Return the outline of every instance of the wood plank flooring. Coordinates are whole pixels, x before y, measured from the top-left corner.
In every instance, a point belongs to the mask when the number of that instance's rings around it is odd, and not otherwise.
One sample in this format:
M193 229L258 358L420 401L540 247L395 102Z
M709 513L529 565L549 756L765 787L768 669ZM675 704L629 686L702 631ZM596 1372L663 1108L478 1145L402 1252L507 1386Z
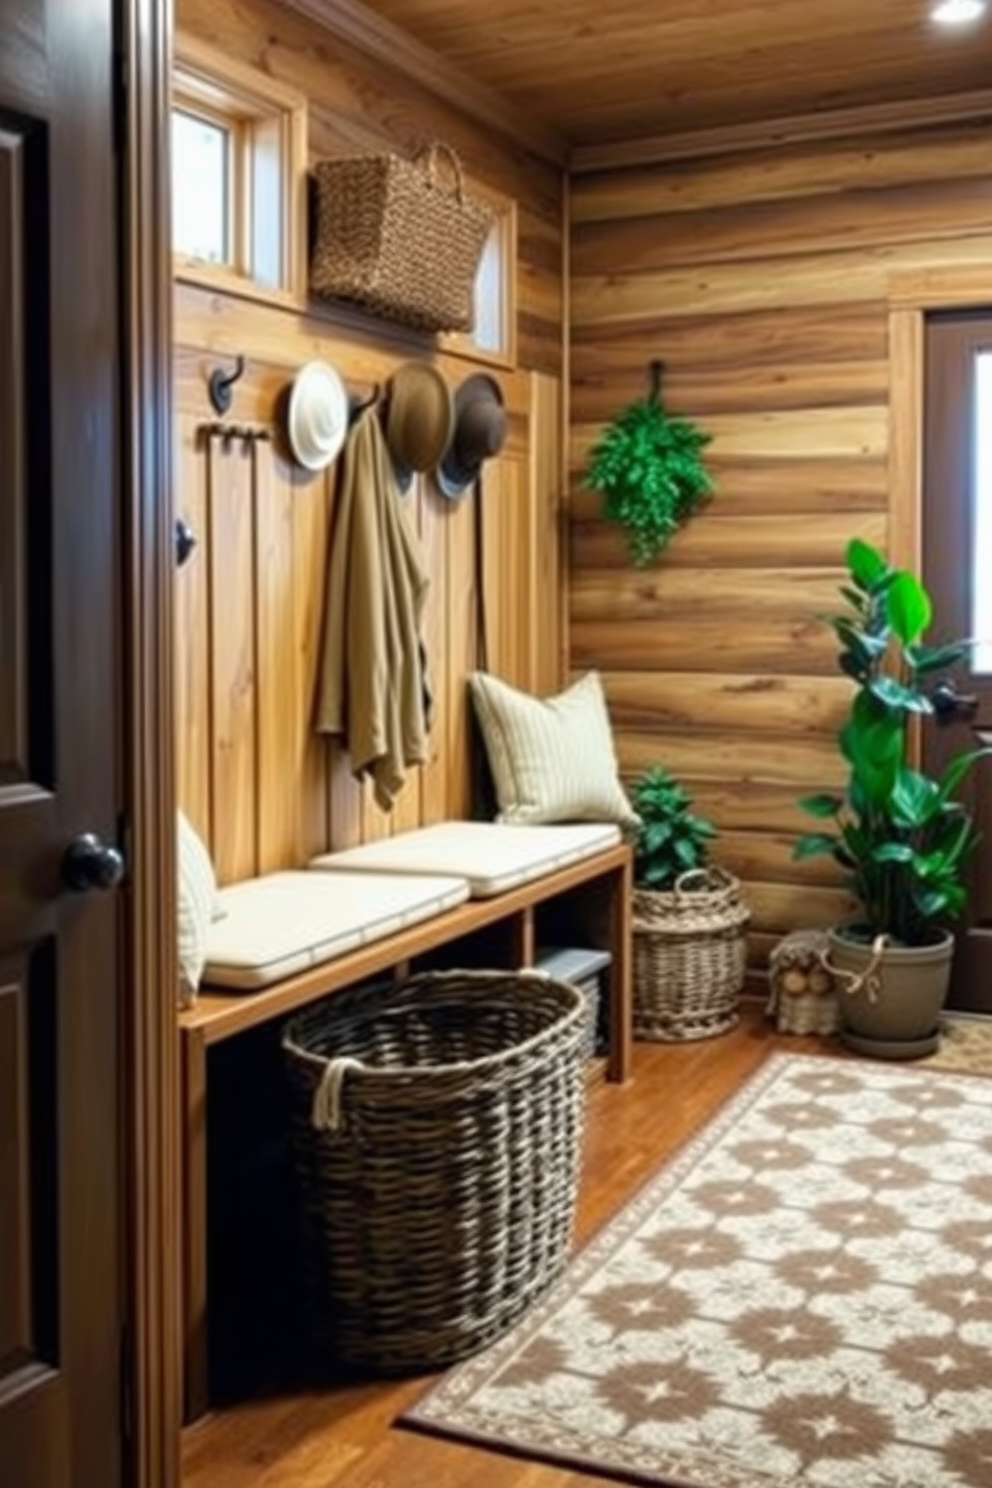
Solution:
M391 1428L395 1415L420 1394L434 1375L396 1382L286 1390L228 1407L203 1419L183 1434L184 1488L422 1488L579 1488L608 1480ZM776 1034L756 1002L747 1004L740 1026L727 1036L685 1045L635 1044L633 1078L626 1086L599 1085L590 1093L583 1183L579 1206L578 1239L580 1243L605 1221L679 1144L705 1121L775 1047L799 1051L837 1052L832 1042Z

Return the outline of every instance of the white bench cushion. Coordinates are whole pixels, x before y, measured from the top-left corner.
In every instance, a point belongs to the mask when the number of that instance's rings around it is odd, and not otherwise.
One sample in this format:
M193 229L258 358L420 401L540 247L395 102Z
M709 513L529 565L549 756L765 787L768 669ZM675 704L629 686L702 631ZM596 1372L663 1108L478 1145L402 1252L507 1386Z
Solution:
M468 884L462 878L358 873L320 876L308 871L286 871L230 885L217 892L222 917L209 925L204 984L242 990L257 990L461 904L469 897Z
M457 874L467 879L473 899L491 897L597 853L621 841L620 829L614 824L514 825L484 822L451 821L398 834L393 837L317 857L310 862L310 868L333 871L384 871L413 874Z

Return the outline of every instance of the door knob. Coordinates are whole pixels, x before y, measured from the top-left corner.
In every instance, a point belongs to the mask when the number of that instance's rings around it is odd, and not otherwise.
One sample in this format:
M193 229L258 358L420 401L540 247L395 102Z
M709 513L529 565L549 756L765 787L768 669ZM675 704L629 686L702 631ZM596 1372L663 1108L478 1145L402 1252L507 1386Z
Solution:
M116 887L123 879L125 872L124 857L117 847L103 842L96 834L87 832L79 835L71 841L64 854L62 861L62 878L67 887L77 892L85 892L93 890L105 891Z
M936 686L929 697L939 724L956 720L969 721L978 713L979 698L973 694L960 694L952 682L942 682Z

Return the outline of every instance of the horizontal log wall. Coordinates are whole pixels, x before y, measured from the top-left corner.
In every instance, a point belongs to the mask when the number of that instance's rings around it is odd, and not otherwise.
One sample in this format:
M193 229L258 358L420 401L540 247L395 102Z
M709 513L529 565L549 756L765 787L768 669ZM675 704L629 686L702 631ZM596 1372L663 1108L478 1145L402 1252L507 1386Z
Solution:
M419 478L408 497L432 576L425 628L435 709L428 764L412 772L392 814L383 814L353 779L345 752L313 733L311 722L328 540L333 526L338 465L315 477L291 464L282 437L282 401L296 371L311 358L328 359L359 393L410 359L435 359L453 388L479 364L379 320L311 303L304 313L179 283L176 290L177 509L195 529L199 546L176 576L179 800L209 841L223 882L299 863L312 853L471 811L473 767L465 678L476 663L473 501L441 499L428 478ZM179 0L178 28L295 87L309 99L309 156L390 149L409 155L434 137L456 146L469 178L515 201L518 208L517 367L493 369L505 392L511 429L501 456L485 467L483 499L489 666L516 685L549 692L561 681L563 656L561 609L562 182L558 171L511 147L392 71L337 42L312 22L265 0ZM252 448L204 442L200 426L214 417L206 397L208 372L242 352L249 370L236 387L232 419L265 425L273 438Z
M853 907L829 862L792 862L794 835L810 823L796 807L797 796L841 780L835 738L849 692L837 674L831 634L816 617L835 597L845 543L854 534L884 546L901 536L890 528L890 388L898 372L889 344L890 293L900 279L992 265L992 128L987 123L842 143L828 143L579 177L571 187L570 643L572 669L598 668L603 675L626 779L657 761L674 769L721 831L715 853L744 880L753 912L752 961L761 966L776 939L791 928L831 923ZM629 567L622 533L599 519L600 497L583 489L581 473L593 441L620 407L646 392L649 360L663 359L665 405L694 419L714 436L707 454L717 493L645 571Z

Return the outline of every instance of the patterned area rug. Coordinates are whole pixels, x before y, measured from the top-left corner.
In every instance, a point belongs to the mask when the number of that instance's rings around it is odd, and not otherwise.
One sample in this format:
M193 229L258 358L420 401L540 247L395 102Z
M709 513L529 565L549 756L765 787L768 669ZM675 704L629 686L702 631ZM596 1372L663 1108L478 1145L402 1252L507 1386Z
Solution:
M919 1062L925 1065L941 1068L961 1070L984 1074L992 1074L992 1019L948 1018L944 1022L941 1029L941 1041L939 1051Z
M983 1488L992 1486L992 1080L919 1068L784 1053L773 1055L731 1101L590 1243L540 1305L490 1350L455 1367L404 1415L402 1423L629 1481L692 1488Z

